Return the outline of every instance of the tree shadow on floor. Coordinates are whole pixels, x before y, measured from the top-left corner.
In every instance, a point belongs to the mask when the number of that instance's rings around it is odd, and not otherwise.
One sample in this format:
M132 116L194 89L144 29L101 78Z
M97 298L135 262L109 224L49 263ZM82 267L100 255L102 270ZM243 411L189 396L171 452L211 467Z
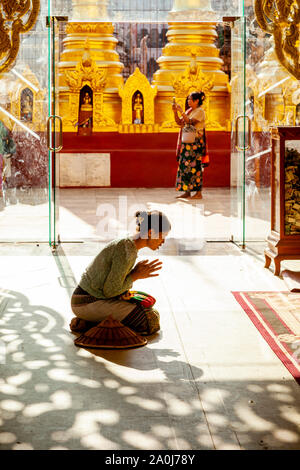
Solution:
M74 337L66 328L64 318L56 311L41 305L33 305L25 295L15 291L2 291L1 296L3 309L0 317L1 351L0 407L2 411L0 437L0 448L9 450L26 449L42 450L67 449L137 450L142 449L203 449L258 448L286 449L299 448L299 418L291 411L299 399L298 390L293 382L251 381L237 381L228 383L209 379L207 375L207 365L195 366L189 364L181 347L169 346L161 333L150 339L148 345L138 349L122 351L91 351L75 347L73 343Z

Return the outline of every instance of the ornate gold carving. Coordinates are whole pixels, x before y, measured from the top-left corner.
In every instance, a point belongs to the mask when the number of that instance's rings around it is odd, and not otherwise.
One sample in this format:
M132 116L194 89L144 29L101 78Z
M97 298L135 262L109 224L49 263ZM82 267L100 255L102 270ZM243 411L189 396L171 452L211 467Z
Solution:
M106 84L107 73L106 69L97 66L94 60L90 57L89 44L87 39L85 46L85 51L80 62L79 61L74 71L65 71L66 81L69 87L71 92L79 92L84 84L89 83L91 87L94 92L103 92Z
M74 126L76 126L79 106L80 95L80 91L84 85L88 84L93 92L93 130L96 132L102 130L103 127L116 128L116 124L113 119L105 115L103 103L103 96L107 78L107 70L97 66L95 61L91 58L88 38L85 44L85 50L81 59L76 66L75 70L71 71L65 71L66 82L69 87L69 103L68 110L65 114L64 119L64 127L67 129L74 130Z
M65 131L68 127L73 133L76 126L77 121L78 123L78 113L80 97L80 94L74 92L69 94L69 105L68 112L67 114L63 116L63 127Z
M157 93L157 86L152 87L148 81L146 76L140 72L139 68L137 67L134 73L127 80L125 85L119 87L119 94L122 99L122 125L131 125L133 120L132 101L133 95L138 91L143 95L144 103L144 125L154 125L155 121L154 112L154 99Z
M0 4L0 73L9 70L13 65L18 53L20 42L20 35L30 30L34 26L39 12L40 0L2 0ZM25 16L24 23L22 18Z
M185 99L192 91L203 91L207 96L212 89L214 85L214 81L208 75L203 73L199 64L198 66L196 59L196 55L192 53L192 59L189 65L182 74L178 76L173 78L173 87L175 91L176 97Z
M102 128L112 127L115 128L116 124L113 119L109 118L104 112L103 99L103 93L96 93L95 95L94 108L94 113L93 117L95 130L98 131Z
M273 35L275 43L275 50L279 61L291 74L299 80L300 76L299 51L299 34L300 12L300 4L299 0L255 0L255 12L257 21L260 27L266 32Z
M14 84L9 93L9 100L11 105L10 113L19 120L22 120L21 111L21 99L22 93L25 89L29 89L32 94L32 119L23 124L35 131L44 131L46 127L47 113L47 89L41 89L40 84L34 74L27 65L22 74L22 77L27 80L27 85L21 78L15 81Z
M80 23L75 22L71 22L67 24L66 30L67 34L79 33L79 34L83 33L90 34L107 34L112 35L114 31L114 26L110 23L88 23L84 22Z
M191 47L189 46L181 46L177 44L173 44L166 46L162 51L163 56L167 56L167 57L179 55L184 56L190 56L191 52ZM215 48L208 46L201 46L199 47L194 47L193 50L196 56L203 57L219 57L219 50Z

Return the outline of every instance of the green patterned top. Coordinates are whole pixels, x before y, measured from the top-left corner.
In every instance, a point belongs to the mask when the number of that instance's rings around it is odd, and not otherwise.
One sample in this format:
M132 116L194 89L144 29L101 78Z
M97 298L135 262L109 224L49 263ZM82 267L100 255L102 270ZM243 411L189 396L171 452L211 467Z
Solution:
M137 256L137 249L133 240L129 238L118 239L111 242L101 251L86 269L81 278L79 286L91 295L100 299L111 298L120 295L132 287L133 282L130 273L134 266Z

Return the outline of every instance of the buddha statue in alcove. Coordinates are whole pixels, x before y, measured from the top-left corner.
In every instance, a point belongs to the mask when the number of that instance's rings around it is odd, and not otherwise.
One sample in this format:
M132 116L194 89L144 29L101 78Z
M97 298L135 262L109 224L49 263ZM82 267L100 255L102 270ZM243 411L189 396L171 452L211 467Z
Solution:
M30 122L32 121L33 113L33 101L32 92L30 92L30 90L25 90L22 92L21 99L21 113L20 113L22 121L26 121ZM31 94L30 96L29 91Z
M144 112L143 99L140 93L137 93L133 103L133 123L136 124L142 124L144 119Z
M81 135L91 135L92 133L92 125L93 111L92 98L89 92L85 91L83 95L83 98L80 106L78 126L78 134Z

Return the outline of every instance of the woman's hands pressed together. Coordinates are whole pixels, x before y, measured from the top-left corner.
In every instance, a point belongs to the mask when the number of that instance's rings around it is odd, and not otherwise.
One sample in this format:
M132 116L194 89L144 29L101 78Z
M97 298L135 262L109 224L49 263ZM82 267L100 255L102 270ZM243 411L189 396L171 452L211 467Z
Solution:
M150 262L148 261L150 260L146 260L138 262L134 268L130 273L133 280L134 281L138 279L143 279L151 277L154 277L159 275L158 273L154 273L162 268L162 262L157 259L154 260Z

